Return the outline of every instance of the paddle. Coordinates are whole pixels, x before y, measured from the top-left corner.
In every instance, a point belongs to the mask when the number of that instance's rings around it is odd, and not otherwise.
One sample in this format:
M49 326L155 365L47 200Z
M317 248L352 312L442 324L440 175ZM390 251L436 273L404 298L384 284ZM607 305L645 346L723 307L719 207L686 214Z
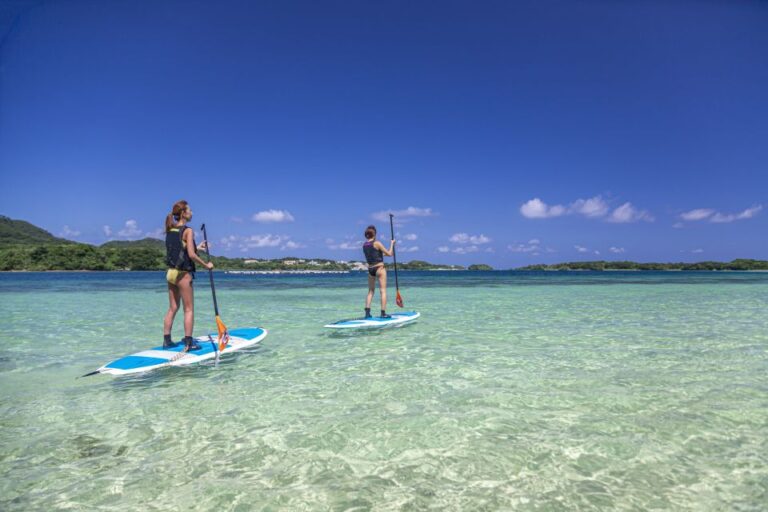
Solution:
M398 307L403 308L403 300L400 294L399 288L397 267L396 254L395 248L393 244L392 249L394 265L394 269L396 284L396 303ZM394 240L393 218L393 214L389 214L390 219L391 235L391 239Z
M209 268L209 276L213 299L218 335L218 350L221 351L226 347L229 341L229 335L226 326L220 318L219 313L216 296L213 276L213 272ZM205 224L202 224L201 228L203 232L205 244L205 250L209 263L211 259L208 246L207 234Z

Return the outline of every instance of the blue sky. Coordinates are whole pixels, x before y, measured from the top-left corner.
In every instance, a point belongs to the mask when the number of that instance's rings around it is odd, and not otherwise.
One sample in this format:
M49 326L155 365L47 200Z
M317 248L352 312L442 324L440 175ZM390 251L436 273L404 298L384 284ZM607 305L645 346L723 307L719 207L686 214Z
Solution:
M368 222L387 235L386 211L397 214L400 258L464 264L486 262L502 269L531 263L597 259L652 261L727 260L738 257L768 258L768 3L755 1L297 2L74 2L3 1L0 12L0 214L29 221L63 237L90 243L157 235L171 204L182 197L192 203L195 225L206 222L215 254L256 257L296 256L361 259L359 244Z

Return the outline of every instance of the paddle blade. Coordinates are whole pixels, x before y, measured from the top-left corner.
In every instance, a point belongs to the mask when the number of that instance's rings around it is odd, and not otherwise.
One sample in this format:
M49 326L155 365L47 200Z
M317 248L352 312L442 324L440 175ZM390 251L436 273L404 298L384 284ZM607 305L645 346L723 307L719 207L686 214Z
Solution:
M396 303L398 307L402 308L404 307L403 300L400 294L399 290L397 290L396 297Z
M219 351L224 350L229 342L230 337L226 326L221 319L217 315L216 320L218 335L218 347Z

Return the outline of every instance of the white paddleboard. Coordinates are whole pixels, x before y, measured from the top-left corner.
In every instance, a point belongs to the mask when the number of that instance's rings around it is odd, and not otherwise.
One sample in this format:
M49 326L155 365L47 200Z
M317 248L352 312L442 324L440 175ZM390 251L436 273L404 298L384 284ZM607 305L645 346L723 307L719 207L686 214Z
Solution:
M222 352L218 352L217 334L194 338L201 348L190 352L184 352L184 343L179 343L177 347L165 349L161 346L132 354L110 362L88 375L102 374L119 375L125 375L149 371L165 367L190 365L214 358L217 354L224 355L255 345L267 336L267 330L262 328L242 328L229 330L230 340Z
M323 327L334 329L373 329L406 324L415 321L421 314L415 311L410 312L401 312L391 313L389 318L376 317L352 319L343 320L330 324Z

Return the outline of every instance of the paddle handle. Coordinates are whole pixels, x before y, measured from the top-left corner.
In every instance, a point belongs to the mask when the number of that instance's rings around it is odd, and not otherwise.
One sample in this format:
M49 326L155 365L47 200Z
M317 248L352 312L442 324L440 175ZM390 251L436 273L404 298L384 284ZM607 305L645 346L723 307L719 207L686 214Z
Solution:
M399 290L398 275L397 269L396 250L394 244L392 247L393 260L396 285L396 289ZM391 240L394 240L393 216L390 212L389 216L390 218Z
M219 312L218 308L216 295L213 274L212 269L208 269L211 288L216 318L219 316ZM203 232L205 244L205 251L207 259L209 263L211 259L208 247L208 242L206 228L204 223L201 227Z

